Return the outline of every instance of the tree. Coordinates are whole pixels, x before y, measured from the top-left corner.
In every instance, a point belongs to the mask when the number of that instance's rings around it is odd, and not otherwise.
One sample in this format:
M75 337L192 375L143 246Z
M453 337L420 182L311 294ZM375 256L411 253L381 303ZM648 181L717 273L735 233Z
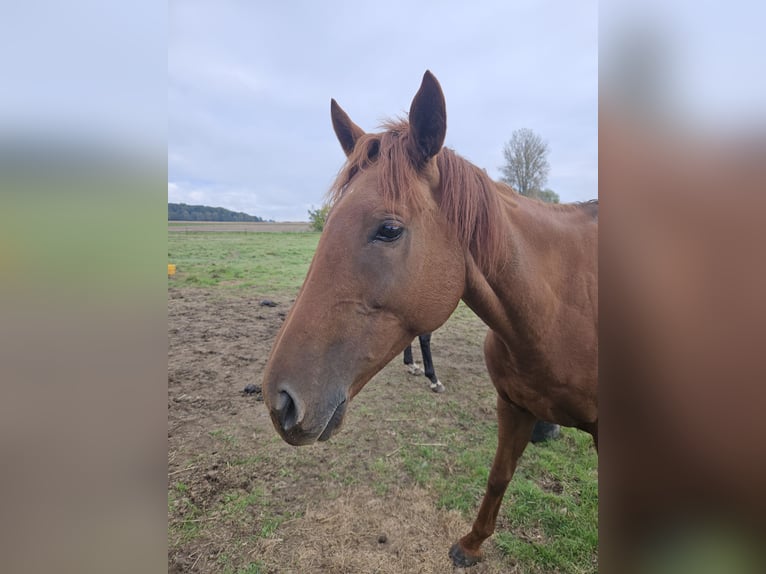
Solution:
M323 230L330 207L326 202L324 205L317 209L309 209L308 212L310 225L312 230L320 232Z
M502 180L522 195L530 197L538 197L546 182L550 168L547 156L549 150L546 142L532 130L527 128L521 128L513 132L511 139L504 147L504 156L507 163L500 168L503 174Z
M214 207L199 205L188 205L184 203L172 203L168 202L168 221L213 221L260 222L264 220L257 216L253 216L243 212L236 212L220 207Z
M552 203L559 203L560 199L557 193L549 188L545 188L547 189L542 190L537 193L537 198L545 202Z

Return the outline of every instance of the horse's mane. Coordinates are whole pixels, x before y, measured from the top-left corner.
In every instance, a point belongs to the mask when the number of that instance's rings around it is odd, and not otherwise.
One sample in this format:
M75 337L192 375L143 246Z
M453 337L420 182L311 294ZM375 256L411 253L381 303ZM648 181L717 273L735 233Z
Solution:
M492 180L485 171L472 164L448 148L442 148L436 157L440 178L440 188L437 194L439 207L464 247L468 249L480 267L487 273L496 270L504 245L502 241L502 211L498 197L498 187L507 187ZM426 206L426 198L412 192L415 187L413 183L419 177L417 169L410 158L409 124L403 120L385 122L382 126L386 131L376 134L366 134L360 137L329 191L328 196L331 206L343 197L355 175L375 164L379 166L377 185L385 203L392 207L405 202L418 211Z
M594 199L583 202L578 202L574 205L583 210L587 213L594 219L598 219L598 211L599 203L598 199Z

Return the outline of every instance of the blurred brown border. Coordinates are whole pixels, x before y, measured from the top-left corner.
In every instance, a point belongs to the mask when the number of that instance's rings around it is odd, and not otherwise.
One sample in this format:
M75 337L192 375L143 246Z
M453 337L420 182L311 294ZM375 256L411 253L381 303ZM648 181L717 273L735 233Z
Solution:
M766 369L764 364L766 336L766 260L763 249L766 244L766 139L743 139L736 134L704 135L658 122L602 92L599 122L600 270L601 355L600 376L600 557L604 572L650 572L672 564L681 572L707 551L721 559L730 573L756 571L766 516L766 415Z

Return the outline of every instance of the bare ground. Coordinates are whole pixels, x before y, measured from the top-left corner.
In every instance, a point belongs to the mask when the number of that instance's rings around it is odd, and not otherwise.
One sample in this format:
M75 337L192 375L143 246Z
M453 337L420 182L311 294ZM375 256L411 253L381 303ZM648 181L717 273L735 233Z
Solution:
M276 295L169 288L168 426L169 488L169 572L368 573L430 573L457 572L446 554L451 544L470 529L470 520L458 513L439 508L434 494L417 485L410 474L394 466L382 484L376 462L396 457L401 444L441 445L440 428L465 428L466 420L494 418L494 391L487 379L480 348L485 328L478 320L462 320L456 329L452 319L434 337L433 345L437 371L448 391L437 396L429 391L425 377L408 377L397 359L372 380L350 406L343 429L329 442L302 448L289 447L276 434L259 394L243 394L246 384L258 385L275 335L292 302ZM473 574L494 574L516 570L489 540L485 545L488 560L469 570ZM437 421L431 407L460 406L442 411ZM267 297L278 304L274 307L259 305ZM260 569L246 570L247 564L259 563ZM403 414L402 403L412 407Z

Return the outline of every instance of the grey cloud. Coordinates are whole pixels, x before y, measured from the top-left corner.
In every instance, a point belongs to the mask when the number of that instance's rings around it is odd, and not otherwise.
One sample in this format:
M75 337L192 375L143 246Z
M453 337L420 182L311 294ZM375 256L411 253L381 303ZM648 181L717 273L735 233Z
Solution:
M504 2L407 2L399 0L381 4L336 1L288 3L173 3L170 11L168 71L169 77L169 181L190 189L206 189L211 203L277 219L305 219L307 206L318 205L344 159L330 126L329 101L333 96L362 128L373 131L384 118L405 113L426 68L433 70L445 90L449 114L447 144L497 178L502 160L502 147L516 128L529 126L550 142L552 168L549 185L566 201L590 199L596 195L597 165L597 63L596 2L579 4L537 2L522 6Z

